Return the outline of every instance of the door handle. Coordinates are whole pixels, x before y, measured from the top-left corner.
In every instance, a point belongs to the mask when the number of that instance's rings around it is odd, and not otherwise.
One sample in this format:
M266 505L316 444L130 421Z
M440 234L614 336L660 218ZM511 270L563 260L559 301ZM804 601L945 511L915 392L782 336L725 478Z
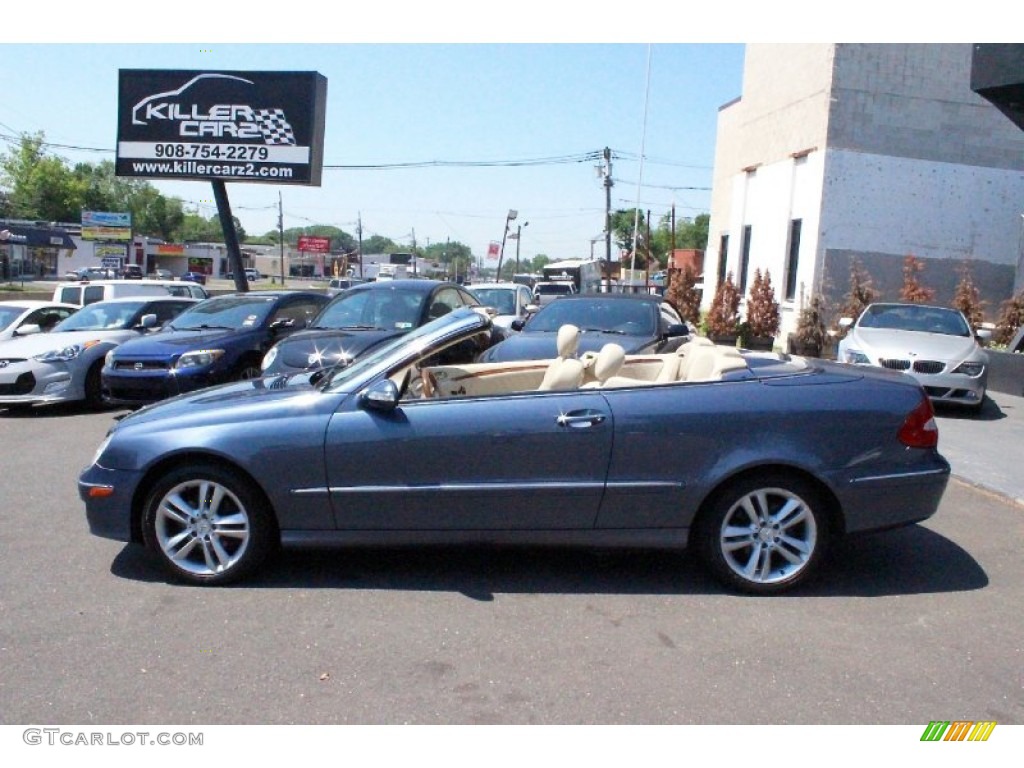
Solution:
M557 425L562 427L581 428L585 428L598 425L604 422L606 418L606 414L596 413L574 414L560 414L556 419Z

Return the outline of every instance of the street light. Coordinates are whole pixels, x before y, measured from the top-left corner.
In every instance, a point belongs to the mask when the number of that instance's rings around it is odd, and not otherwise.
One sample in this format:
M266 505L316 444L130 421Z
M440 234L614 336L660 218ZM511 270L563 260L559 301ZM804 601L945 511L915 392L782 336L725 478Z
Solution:
M514 235L510 235L510 238L514 238L516 241L516 252L515 273L518 273L520 268L520 250L521 232L522 228L528 226L530 222L524 222L523 224L517 226L517 231Z
M503 254L506 241L509 231L509 225L511 221L516 219L518 214L517 210L513 209L510 209L507 214L499 258L499 262L497 270L497 280L500 280L500 276L503 258Z

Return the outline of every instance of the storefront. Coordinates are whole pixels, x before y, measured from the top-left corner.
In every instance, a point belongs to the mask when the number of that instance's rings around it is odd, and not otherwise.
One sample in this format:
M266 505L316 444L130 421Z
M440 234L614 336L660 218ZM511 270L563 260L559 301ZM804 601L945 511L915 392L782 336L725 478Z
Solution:
M0 222L0 278L7 280L21 280L53 278L58 275L58 261L63 251L67 257L76 247L74 242L64 229Z

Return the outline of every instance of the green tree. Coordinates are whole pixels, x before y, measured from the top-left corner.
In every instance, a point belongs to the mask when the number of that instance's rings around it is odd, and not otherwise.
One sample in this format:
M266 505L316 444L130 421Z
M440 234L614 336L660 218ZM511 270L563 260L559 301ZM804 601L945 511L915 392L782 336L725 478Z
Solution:
M7 207L10 217L70 222L79 220L86 187L82 180L76 177L63 159L43 152L44 135L40 132L32 135L23 133L17 146L12 147L0 162L0 183L7 195Z
M363 240L362 251L365 254L376 254L398 252L402 250L394 241L389 238L379 235L374 235Z

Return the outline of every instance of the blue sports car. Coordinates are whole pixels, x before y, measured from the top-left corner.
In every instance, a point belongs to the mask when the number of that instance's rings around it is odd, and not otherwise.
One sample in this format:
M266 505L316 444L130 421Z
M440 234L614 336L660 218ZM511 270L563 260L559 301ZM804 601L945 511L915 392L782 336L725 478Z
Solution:
M437 364L446 349L488 333L491 319L480 309L462 308L411 331L310 383L311 374L280 375L226 384L143 408L115 424L78 480L91 532L99 536L146 545L174 578L196 584L223 584L252 574L279 545L433 544L458 542L695 548L713 575L730 588L760 594L781 592L805 581L825 563L831 543L844 534L915 523L936 512L951 468L937 450L938 434L930 402L918 382L902 374L782 355L746 354L695 338L672 353L629 354L612 342L595 354L577 355L580 329L567 324L557 333L557 355L549 360Z

